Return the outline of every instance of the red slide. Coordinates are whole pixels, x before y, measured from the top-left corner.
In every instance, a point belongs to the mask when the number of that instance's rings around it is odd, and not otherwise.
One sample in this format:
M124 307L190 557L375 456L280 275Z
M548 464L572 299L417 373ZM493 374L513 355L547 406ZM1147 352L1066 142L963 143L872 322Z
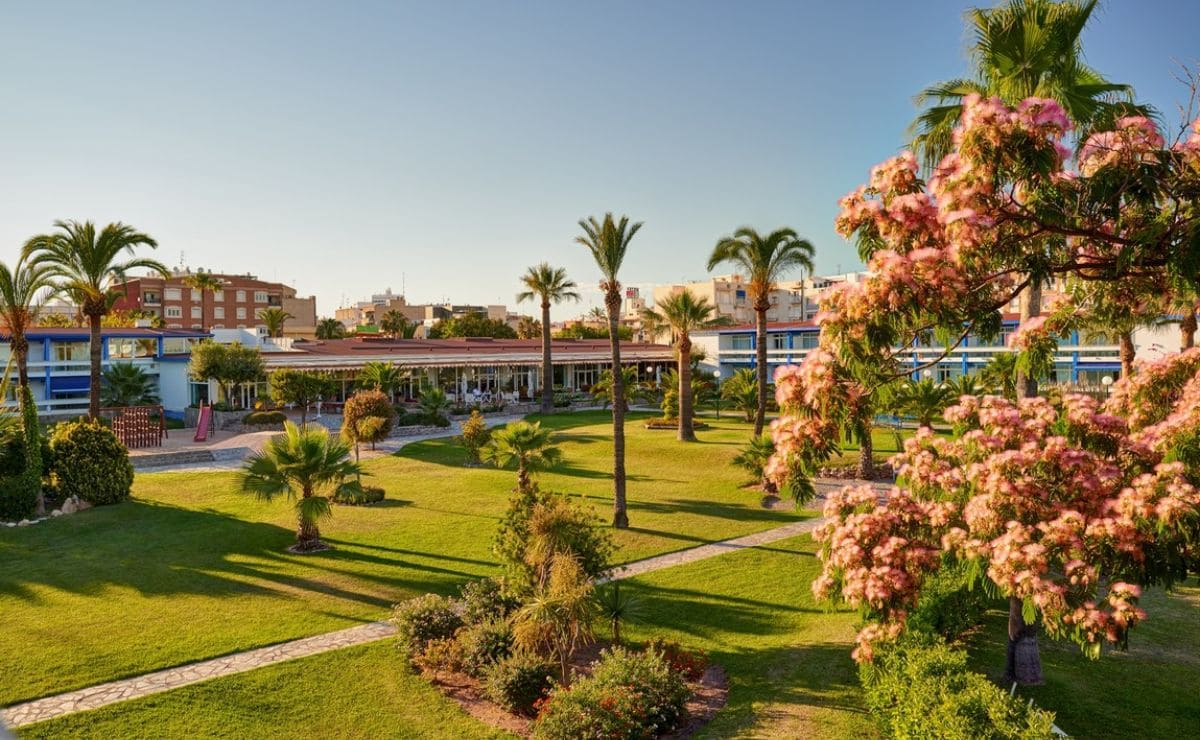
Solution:
M211 406L205 405L201 405L199 413L197 430L194 437L194 442L202 442L207 441L212 413Z

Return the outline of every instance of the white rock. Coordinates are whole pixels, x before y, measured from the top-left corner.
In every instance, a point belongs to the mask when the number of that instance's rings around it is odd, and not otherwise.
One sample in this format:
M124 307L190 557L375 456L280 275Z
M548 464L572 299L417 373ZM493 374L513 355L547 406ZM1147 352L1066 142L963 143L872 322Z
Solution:
M69 498L64 502L61 510L63 514L72 514L79 510L74 498Z
M57 517L62 516L64 512L60 509L56 509L51 512L50 516L53 517Z
M31 524L32 523L31 521L27 519L23 519L23 520L18 521L17 526L27 526Z

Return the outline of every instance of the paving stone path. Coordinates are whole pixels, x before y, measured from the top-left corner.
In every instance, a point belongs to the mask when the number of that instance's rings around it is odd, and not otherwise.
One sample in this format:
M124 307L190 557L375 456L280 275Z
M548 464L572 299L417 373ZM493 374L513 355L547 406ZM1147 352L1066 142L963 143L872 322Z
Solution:
M389 622L373 622L358 626L150 673L27 702L0 711L0 717L10 729L157 693L218 677L226 676L281 662L384 639L394 634L394 628ZM809 519L725 541L708 544L627 564L612 576L613 580L628 578L757 546L771 543L809 532L820 523L821 519Z

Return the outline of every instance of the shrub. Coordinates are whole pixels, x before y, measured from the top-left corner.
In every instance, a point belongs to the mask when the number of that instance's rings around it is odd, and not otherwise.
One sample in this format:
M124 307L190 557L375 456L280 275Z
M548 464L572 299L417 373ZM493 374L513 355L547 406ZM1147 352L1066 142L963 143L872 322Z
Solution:
M245 415L242 419L242 423L249 426L260 425L282 425L287 419L286 413L279 411L255 411Z
M950 640L957 638L981 622L989 601L982 587L977 585L973 588L967 564L947 564L924 582L917 605L908 618L907 629L918 632L924 632Z
M452 599L434 594L427 594L396 605L391 618L397 629L397 638L402 648L411 659L420 655L432 640L451 638L463 623Z
M484 578L464 584L461 588L462 616L467 624L479 624L487 621L506 618L520 606L520 601L504 593L501 583L496 578Z
M649 640L644 647L645 652L658 654L670 665L672 669L690 681L698 681L703 675L709 664L707 654L702 650L697 649L693 650L683 647L678 643L657 637Z
M382 501L385 497L385 492L383 488L370 486L362 486L357 488L351 487L335 491L331 498L336 503L347 505L366 505Z
M478 465L481 461L481 451L488 442L491 436L484 418L477 409L471 411L470 417L460 423L461 433L457 441L463 446L467 453L469 464Z
M462 664L465 670L473 676L482 676L488 667L511 655L513 648L513 635L511 627L503 620L495 620L469 625L459 630L457 634L457 639L460 649Z
M464 664L462 648L459 642L453 638L437 638L429 641L422 652L413 658L414 662L424 669L435 673L440 672L459 672L463 670Z
M592 675L576 682L571 688L554 690L540 712L533 736L549 740L567 740L577 738L652 738L670 731L682 716L690 692L681 674L672 669L660 654L652 652L634 652L615 647L602 655L595 665Z
M0 477L0 521L16 521L28 518L35 512L37 497L37 490L31 487L23 474Z
M574 556L589 578L594 579L606 573L609 567L608 561L615 547L608 529L597 526L600 520L594 513L563 494L540 491L535 485L531 491L518 490L510 497L509 505L497 531L493 550L506 568L509 588L519 594L531 592L555 555L566 554ZM536 519L550 525L553 518L553 552L544 553L541 564L531 562L527 555L537 534L532 527Z
M1053 738L1052 726L1054 715L1010 696L982 675L967 670L965 653L929 636L915 636L878 653L875 664L865 664L859 668L867 704L887 736L921 738Z
M55 427L50 440L51 449L55 459L53 473L60 495L65 498L76 496L95 505L113 504L129 498L134 474L126 449L111 430L93 421L62 422Z
M535 706L547 693L554 684L555 667L553 663L532 653L519 652L502 659L484 671L486 695L495 703L508 711L527 716L534 714Z
M384 440L391 432L395 418L395 411L387 394L377 390L359 391L346 401L343 408L343 424L341 432L344 438L352 444L367 443L373 446L378 442Z

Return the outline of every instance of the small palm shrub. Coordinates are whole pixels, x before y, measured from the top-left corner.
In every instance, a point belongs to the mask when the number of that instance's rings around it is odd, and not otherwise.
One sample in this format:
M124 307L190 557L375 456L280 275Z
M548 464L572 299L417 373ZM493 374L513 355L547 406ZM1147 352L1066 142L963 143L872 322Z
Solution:
M771 493L775 492L775 486L764 477L764 471L769 460L775 451L774 441L769 433L764 434L750 439L746 446L742 447L732 461L733 464L746 470L758 480L763 489Z
M126 449L110 429L95 421L77 421L57 424L49 440L54 459L53 475L60 495L64 498L75 496L94 505L116 504L129 498L134 474Z
M499 619L466 626L459 630L456 637L460 649L462 665L465 671L474 676L481 677L489 667L512 654L514 640L511 626L505 620Z
M435 640L452 638L458 629L463 626L463 621L452 599L434 594L427 594L395 605L391 619L397 629L397 640L408 657L415 658L424 652L429 643Z
M529 716L535 712L536 706L546 695L554 684L555 666L552 662L529 652L518 652L493 664L484 671L485 690L489 699L506 710L520 715Z

